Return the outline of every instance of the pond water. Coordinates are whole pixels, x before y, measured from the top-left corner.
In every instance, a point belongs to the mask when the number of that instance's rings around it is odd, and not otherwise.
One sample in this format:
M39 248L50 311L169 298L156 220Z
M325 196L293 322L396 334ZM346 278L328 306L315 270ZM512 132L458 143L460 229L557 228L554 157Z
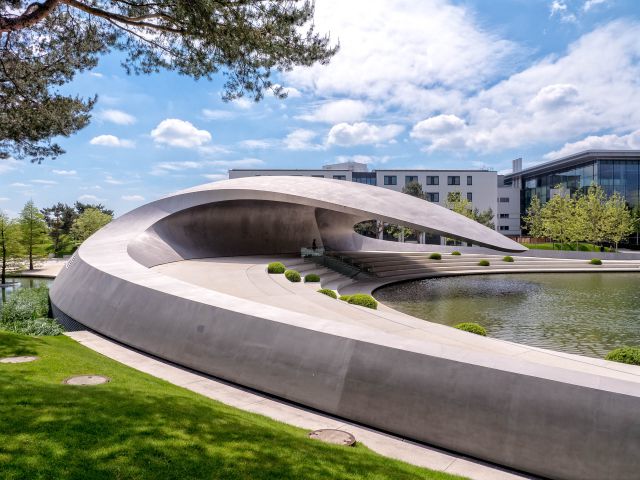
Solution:
M15 290L22 288L33 288L44 284L48 286L53 282L53 279L26 277L12 277L7 279L7 284L11 283L11 286L5 287L0 287L0 311L4 303Z
M485 326L489 336L528 345L601 358L612 349L622 346L640 346L640 273L566 273L562 274L521 274L466 276L418 280L383 287L375 292L375 297L390 307L419 318L451 326L461 322L475 322Z

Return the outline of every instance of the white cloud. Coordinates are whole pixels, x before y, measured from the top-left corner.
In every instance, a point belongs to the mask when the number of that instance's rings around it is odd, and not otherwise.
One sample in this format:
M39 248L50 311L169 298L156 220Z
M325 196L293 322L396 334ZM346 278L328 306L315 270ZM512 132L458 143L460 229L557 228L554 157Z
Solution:
M204 174L203 177L214 182L220 181L228 179L228 175L226 174Z
M223 160L193 161L162 162L153 166L151 173L154 175L162 175L170 173L180 173L184 171L201 169L206 168L213 168L223 170L233 168L245 168L259 166L264 164L263 160L255 158L245 158L236 160Z
M546 159L553 159L562 157L587 150L595 149L598 150L640 150L640 129L625 135L620 135L612 134L597 136L589 136L579 141L564 144L562 148L548 153L543 157Z
M233 117L236 115L232 112L227 110L213 109L202 109L201 113L203 117L207 120L217 120L228 119Z
M7 157L9 158L4 158L0 159L0 174L3 174L10 171L15 170L19 166L21 162L11 157Z
M594 7L600 5L609 3L609 0L586 0L583 6L583 10L586 12L590 10Z
M342 122L355 122L364 119L373 109L372 105L361 101L348 99L340 99L342 100L331 101L321 104L313 113L302 115L297 118L307 121L314 122L321 122L334 124Z
M151 131L151 136L156 143L177 147L188 148L193 148L201 146L211 141L211 134L205 130L199 130L194 125L187 121L173 118L169 118L160 122L156 128Z
M282 92L286 94L288 99L289 98L298 98L302 96L302 93L297 89L293 87L282 87ZM266 92L266 95L270 95L273 96L273 92L270 90ZM274 84L273 87L278 88L282 86L278 84Z
M439 116L430 117L415 124L410 134L411 137L422 140L431 140L436 136L449 134L452 132L462 130L465 126L465 121L455 115L437 115Z
M278 142L273 139L250 139L239 142L240 148L253 149L266 149L274 147Z
M242 110L247 110L251 108L255 103L255 102L248 99L244 97L240 97L231 101L232 104L238 108Z
M423 0L419 2L408 0L327 0L316 4L314 23L318 30L330 32L333 39L340 40L340 50L328 65L315 65L311 67L298 67L284 74L289 84L312 92L323 97L344 96L368 100L377 105L399 106L424 116L438 110L443 100L455 100L459 91L472 91L500 75L515 49L514 44L486 31L475 22L472 12L464 6L456 6L445 0Z
M8 197L0 197L0 202L6 202L10 200Z
M293 150L316 150L322 148L321 145L313 143L313 140L317 137L317 133L311 130L305 129L296 129L289 133L283 140L283 144L286 149Z
M560 0L553 0L550 6L550 17L558 16L562 22L567 23L573 23L577 22L577 18L574 14L570 12L567 5L564 1Z
M56 185L57 183L56 181L39 179L34 179L36 180L32 180L32 183L43 185Z
M89 72L89 75L98 78L102 78L105 76L101 73L97 72Z
M120 125L131 125L136 122L136 118L133 116L123 111L114 109L107 109L99 112L98 116L102 119L106 121L114 123Z
M577 101L579 93L576 87L570 84L553 84L541 88L536 95L530 102L530 106L535 110L551 110L567 106Z
M82 202L101 202L106 200L93 195L87 194L85 194L78 197L78 200Z
M403 131L403 127L399 125L391 124L390 125L378 126L364 122L353 123L355 124L341 123L333 126L329 132L326 142L330 145L348 146L384 143L391 140Z
M125 183L124 181L118 180L109 175L105 178L104 182L113 185L121 185Z
M146 200L144 199L146 198L140 195L124 195L120 198L123 200L128 201L135 201L137 202L142 201Z
M24 183L20 182L15 182L11 184L10 183L10 187L19 188L24 188L31 187L31 185L29 184Z
M171 172L180 172L186 170L197 169L203 166L201 162L189 161L178 161L174 162L162 162L154 165L152 169L151 174L156 175L162 175Z
M75 170L57 170L56 169L52 170L52 172L57 175L64 176L73 176L77 175L77 171Z
M89 143L92 145L104 146L109 147L128 148L132 148L136 145L132 141L124 139L121 139L113 135L106 134L108 135L100 135L95 137L91 139Z
M386 156L364 155L358 154L356 155L340 155L335 158L337 163L352 162L362 163L367 164L383 164L388 162L392 157L390 156Z
M210 167L227 168L245 168L259 166L265 163L263 160L255 158L243 158L245 159L233 160L221 160L207 161L205 165Z

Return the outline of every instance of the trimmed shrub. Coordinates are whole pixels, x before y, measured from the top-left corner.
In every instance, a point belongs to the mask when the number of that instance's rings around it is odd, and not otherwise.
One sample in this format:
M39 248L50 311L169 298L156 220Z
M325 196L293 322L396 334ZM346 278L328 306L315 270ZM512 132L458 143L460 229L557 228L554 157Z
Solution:
M273 262L269 264L268 263L267 272L271 274L281 274L285 273L286 269L285 265L283 263L279 262Z
M613 350L606 355L605 359L616 362L640 366L640 347L622 347Z
M433 253L429 255L429 259L436 260L441 260L442 257L440 253Z
M35 336L44 335L58 335L64 332L64 328L54 320L47 318L49 307L49 291L46 285L34 288L25 288L14 292L2 308L2 315L0 319L0 328L16 333Z
M452 255L460 256L462 254L458 251L452 251L451 254Z
M593 258L588 262L592 265L602 265L602 260L598 258Z
M464 331L483 336L486 336L486 329L480 325L476 323L468 322L464 322L454 326L454 328Z
M301 277L299 273L295 270L286 270L284 273L285 277L291 282L299 282L301 281Z
M336 292L330 289L323 288L316 291L322 294L326 295L334 299L337 299L337 295Z
M305 276L304 278L305 282L320 282L320 276L314 273L311 273L306 275Z
M513 263L514 261L513 257L511 256L504 256L503 259L504 262Z
M342 295L338 298L343 301L348 302L352 295Z
M350 304L357 305L373 309L377 309L378 302L370 295L366 294L354 294L352 295L347 295L348 299L346 301Z
M484 266L482 267L490 266L490 262L487 260L483 259L478 262L478 266Z

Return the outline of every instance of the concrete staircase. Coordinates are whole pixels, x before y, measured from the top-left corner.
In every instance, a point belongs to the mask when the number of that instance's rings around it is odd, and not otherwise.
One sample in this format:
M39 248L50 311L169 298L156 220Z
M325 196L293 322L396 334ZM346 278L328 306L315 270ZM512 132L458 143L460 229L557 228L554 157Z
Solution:
M321 288L326 288L334 290L338 290L349 285L353 284L355 280L345 275L305 259L301 258L296 258L294 259L287 259L284 263L288 269L295 269L300 273L302 277L310 273L314 273L320 276L320 284Z

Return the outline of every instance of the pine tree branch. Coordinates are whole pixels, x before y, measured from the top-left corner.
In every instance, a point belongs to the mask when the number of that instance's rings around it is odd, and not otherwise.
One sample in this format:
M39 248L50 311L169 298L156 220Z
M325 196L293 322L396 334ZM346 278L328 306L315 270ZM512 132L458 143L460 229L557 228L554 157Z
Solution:
M23 29L28 27L37 23L50 14L53 9L60 3L60 0L47 0L43 3L35 2L29 5L25 11L20 15L16 17L12 17L0 16L0 32L9 32Z

